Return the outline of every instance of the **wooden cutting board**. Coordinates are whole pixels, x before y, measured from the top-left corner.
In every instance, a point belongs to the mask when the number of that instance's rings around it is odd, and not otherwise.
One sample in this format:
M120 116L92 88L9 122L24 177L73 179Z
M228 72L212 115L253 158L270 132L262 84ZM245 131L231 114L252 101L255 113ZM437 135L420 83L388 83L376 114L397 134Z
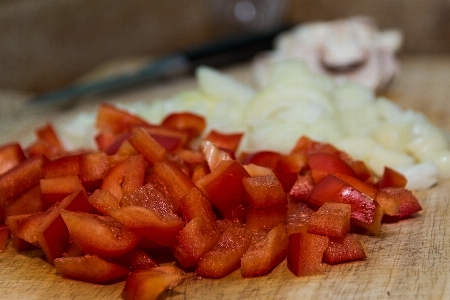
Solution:
M238 271L220 280L192 277L176 288L161 295L161 299L349 299L450 299L450 180L440 182L429 190L416 192L424 208L423 212L413 218L394 224L384 224L380 237L361 236L368 258L364 261L326 267L325 273L320 276L297 278L288 271L284 262L269 274L260 278L242 279ZM10 247L0 255L0 299L119 299L124 283L108 285L95 285L61 278L52 266L45 262L39 250L19 253ZM438 57L406 57L402 59L403 73L399 81L393 88L389 96L403 107L423 111L432 122L450 132L450 111L448 103L450 92L450 56ZM35 112L15 112L15 118L11 118L1 128L0 143L13 140L27 140L31 130L46 120L64 121L65 116L94 109L103 100L132 101L156 97L165 97L184 89L196 86L192 78L178 81L142 88L138 90L101 98L93 103L85 102L69 109L46 109ZM239 67L228 71L233 75L244 80L248 80L248 69ZM1 114L7 114L5 108L0 107ZM0 103L4 105L4 99L0 93Z

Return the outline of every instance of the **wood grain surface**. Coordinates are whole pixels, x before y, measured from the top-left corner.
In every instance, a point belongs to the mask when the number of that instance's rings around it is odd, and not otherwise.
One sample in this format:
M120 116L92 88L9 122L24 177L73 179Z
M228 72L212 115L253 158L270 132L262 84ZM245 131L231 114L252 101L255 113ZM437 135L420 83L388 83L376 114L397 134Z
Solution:
M243 279L238 271L220 280L192 277L176 288L161 295L161 299L364 299L450 299L450 181L446 179L427 191L418 191L417 195L424 208L423 212L413 218L394 224L384 224L380 237L361 236L368 258L364 261L326 267L325 273L320 276L297 278L288 271L284 262L269 274L258 278ZM0 299L119 299L124 283L108 285L95 285L61 278L52 266L43 259L42 252L37 250L19 253L10 247L0 256ZM410 108L424 112L433 123L450 132L450 57L402 57L403 73L389 95L391 99L405 108ZM88 99L71 108L40 109L33 112L18 109L19 104L6 103L12 96L8 93L0 94L1 114L0 143L15 140L26 140L31 130L46 120L62 122L70 115L95 109L99 102L105 100L130 101L148 98L168 96L178 91L195 86L193 79L189 78L147 87L119 94ZM244 80L249 80L246 68L238 67L229 70L230 74ZM13 112L15 117L6 118L8 108ZM20 97L14 95L16 102Z

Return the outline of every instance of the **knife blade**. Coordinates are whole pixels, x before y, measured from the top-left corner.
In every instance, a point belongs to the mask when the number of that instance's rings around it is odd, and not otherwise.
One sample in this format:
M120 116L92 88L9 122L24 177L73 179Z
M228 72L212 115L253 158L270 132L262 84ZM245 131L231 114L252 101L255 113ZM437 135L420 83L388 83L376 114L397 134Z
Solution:
M30 99L29 103L36 104L43 103L50 104L70 101L84 96L109 92L132 87L149 82L156 79L176 76L186 74L193 73L198 66L205 65L218 68L250 59L259 52L272 49L275 37L284 31L288 30L292 26L284 25L277 28L267 31L243 34L216 41L164 56L157 59L144 65L135 71L128 73L122 73L94 81L69 85L63 88L38 95Z

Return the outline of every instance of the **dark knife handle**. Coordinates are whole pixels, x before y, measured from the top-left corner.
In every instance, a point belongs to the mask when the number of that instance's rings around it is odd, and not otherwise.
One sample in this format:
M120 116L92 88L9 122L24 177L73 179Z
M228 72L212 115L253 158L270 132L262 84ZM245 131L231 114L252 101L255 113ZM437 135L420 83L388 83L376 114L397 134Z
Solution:
M184 53L191 65L191 70L201 65L205 65L220 68L235 63L247 61L255 56L259 52L273 49L273 43L276 36L292 27L289 25L284 25L269 31L260 31L233 36L215 41L208 44L186 50Z
M91 82L71 85L42 95L37 95L28 102L32 104L45 103L51 104L56 103L61 103L90 94L96 94L114 91L139 85L159 78L172 76L194 72L197 67L201 65L205 65L218 68L250 59L259 52L272 49L274 38L283 31L289 29L289 26L282 26L271 31L250 33L219 40L211 43L162 57L155 61L148 63L138 70L132 73L119 74L106 78Z

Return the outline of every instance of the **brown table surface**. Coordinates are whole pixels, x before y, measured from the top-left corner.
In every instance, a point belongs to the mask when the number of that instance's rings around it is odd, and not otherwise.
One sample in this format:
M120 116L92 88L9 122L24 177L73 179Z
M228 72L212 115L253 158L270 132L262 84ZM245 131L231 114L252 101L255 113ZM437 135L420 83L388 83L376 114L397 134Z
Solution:
M325 275L300 278L293 276L283 263L269 274L260 278L244 279L236 272L220 280L192 278L176 288L163 294L161 298L178 299L384 299L450 299L450 182L446 180L425 191L421 191L417 194L424 208L420 216L395 224L384 224L380 237L361 237L369 259L364 261L326 267ZM124 283L103 286L62 279L52 266L45 262L40 251L18 253L9 247L0 257L0 299L118 299ZM12 92L0 91L0 143L17 140L26 143L33 129L47 121L63 121L68 116L83 111L95 110L101 100L125 101L168 96L186 88L196 87L193 78L184 78L113 95L89 98L70 108L29 108L23 104L27 96ZM450 133L450 56L410 56L402 58L402 74L387 96L403 107L422 111L433 123ZM248 82L248 69L243 66L229 69L229 73Z

